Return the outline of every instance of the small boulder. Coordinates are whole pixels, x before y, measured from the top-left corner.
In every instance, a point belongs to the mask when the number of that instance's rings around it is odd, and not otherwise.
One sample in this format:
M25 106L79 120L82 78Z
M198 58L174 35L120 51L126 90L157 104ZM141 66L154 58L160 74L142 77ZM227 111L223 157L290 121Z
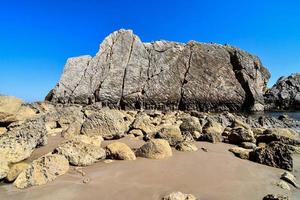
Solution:
M289 200L289 197L285 195L277 195L270 194L266 195L263 199L264 200Z
M106 155L105 150L99 146L92 145L77 141L67 141L63 143L60 146L54 150L55 153L60 154L66 157L70 163L71 164L77 166L87 166L92 164L101 159L105 159Z
M127 134L132 134L136 137L143 137L144 135L142 131L138 129L134 129L128 132L130 133Z
M142 112L138 114L137 115L132 125L132 128L141 130L146 134L151 137L156 133L158 128L153 124L152 123L150 116L145 113Z
M136 151L136 155L142 157L154 159L162 159L167 158L172 156L172 150L169 144L166 140L162 139L152 139L145 144Z
M87 117L83 123L82 125L81 132L82 134L91 136L92 135L99 135L103 137L105 139L118 139L122 137L124 137L126 130L127 132L128 127L124 120L123 115L120 111L116 110L104 109L101 110L96 112L97 111L87 111L85 112Z
M6 180L10 182L14 181L18 176L19 174L30 166L28 163L21 162L21 163L14 164L10 169L7 174Z
M194 195L190 194L185 194L181 192L177 191L179 192L173 192L163 197L162 200L197 200L197 199Z
M255 144L251 142L242 142L240 146L246 149L255 149L257 147L256 144Z
M278 136L282 136L290 139L295 140L299 139L299 134L292 130L293 129L287 128L273 128L271 129L266 129L268 130L264 131L264 134L273 134Z
M46 155L41 157L31 163L30 166L20 173L16 180L14 181L14 185L18 188L26 188L31 186L35 186L42 185L54 180L55 179L59 176L64 174L68 171L69 167L69 165L68 161L64 156L56 154L48 154Z
M292 174L289 172L285 172L281 175L281 179L289 183L295 187L298 188L300 188L300 187L297 183L296 181L296 177Z
M229 143L239 145L243 142L255 142L255 139L252 131L250 130L252 129L247 129L240 127L236 128L234 128L232 129L230 135L229 133L228 139Z
M232 147L234 148L230 148L229 151L231 152L236 156L242 159L249 159L249 152L251 151L240 147Z
M202 134L199 138L200 141L205 141L213 143L222 142L223 140L223 136L218 133L206 133Z
M290 191L291 190L290 187L287 182L281 180L275 184L277 185L277 186L283 189Z
M28 158L36 147L41 146L47 144L47 140L48 138L47 133L43 119L36 119L32 120L28 120L21 124L16 125L15 127L11 127L11 130L10 130L4 134L0 135L0 158L4 159L10 163L16 163Z
M201 133L202 131L202 127L200 123L198 118L196 117L191 116L187 116L181 119L182 123L180 124L180 128L181 132L185 135L186 134L191 134L194 140L196 140L198 139L200 135L196 133Z
M106 152L107 158L111 159L124 160L136 160L136 157L134 153L131 149L131 148L126 145L126 144L119 142L115 142L106 146Z
M170 125L166 125L161 128L155 136L155 138L159 138L167 140L171 146L175 146L178 143L182 141L183 141L183 136L182 138L181 132L178 126Z
M291 153L287 145L284 144L280 142L272 142L269 144L265 146L267 147L263 148L257 148L251 152L250 151L249 159L252 161L262 164L291 171L292 171L293 167L293 161Z
M176 150L186 152L193 152L198 150L197 146L193 143L188 141L185 141L181 142L175 146Z
M203 128L203 131L201 131L205 134L211 134L222 135L223 132L225 128L222 126L223 125L219 123L214 121L208 121Z

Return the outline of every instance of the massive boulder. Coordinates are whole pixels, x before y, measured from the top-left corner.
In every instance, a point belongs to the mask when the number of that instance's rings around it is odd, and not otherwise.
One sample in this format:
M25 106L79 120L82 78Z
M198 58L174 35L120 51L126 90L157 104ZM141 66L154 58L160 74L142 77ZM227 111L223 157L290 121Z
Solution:
M262 65L257 57L231 46L212 44L207 44L191 41L185 44L165 41L158 41L150 43L142 43L139 37L133 34L132 30L119 30L107 36L100 46L100 50L94 57L84 56L68 59L60 80L56 87L47 95L46 99L53 102L68 103L90 104L96 102L100 102L105 106L123 108L144 108L149 109L153 108L165 110L171 109L192 110L239 110L243 109L262 110L264 102L263 96L269 76L269 72Z
M300 73L296 73L291 75L287 77L283 77L279 78L275 85L270 89L266 92L265 96L266 100L265 100L268 105L268 109L295 109L299 110L300 108Z

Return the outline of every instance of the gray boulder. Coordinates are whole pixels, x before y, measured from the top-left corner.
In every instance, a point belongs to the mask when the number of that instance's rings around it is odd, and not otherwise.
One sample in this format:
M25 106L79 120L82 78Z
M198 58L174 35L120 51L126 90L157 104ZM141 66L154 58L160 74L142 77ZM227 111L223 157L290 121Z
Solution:
M296 73L291 75L287 77L283 77L279 78L275 85L269 90L265 93L266 102L268 105L269 109L295 109L299 110L300 108L300 73Z

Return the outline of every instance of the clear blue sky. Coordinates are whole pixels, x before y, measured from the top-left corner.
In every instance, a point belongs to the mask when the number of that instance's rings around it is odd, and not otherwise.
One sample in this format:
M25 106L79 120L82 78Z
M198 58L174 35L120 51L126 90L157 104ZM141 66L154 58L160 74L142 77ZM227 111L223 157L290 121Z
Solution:
M264 64L272 74L269 86L273 84L281 75L288 75L295 72L300 72L300 5L299 1L254 0L250 1L244 0L228 0L224 1L218 0L155 0L151 1L125 0L35 0L5 0L0 0L0 93L17 96L29 101L42 100L49 90L53 88L59 79L66 59L70 57L86 54L94 55L98 50L99 43L111 32L121 28L132 29L144 41L150 41L164 39L185 42L192 40L204 42L227 43L241 48L259 56Z

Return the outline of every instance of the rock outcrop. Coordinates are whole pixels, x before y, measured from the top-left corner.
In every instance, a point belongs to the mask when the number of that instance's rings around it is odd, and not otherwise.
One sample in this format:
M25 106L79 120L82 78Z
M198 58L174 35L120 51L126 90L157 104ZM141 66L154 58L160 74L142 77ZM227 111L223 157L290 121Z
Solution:
M114 107L125 109L153 108L165 110L175 109L186 110L213 110L217 111L224 110L263 110L264 101L263 96L269 76L268 70L264 68L258 57L252 55L236 48L230 46L213 44L207 44L191 41L186 44L166 41L158 41L150 43L144 43L130 30L119 30L107 36L100 46L100 50L94 57L88 56L82 56L68 59L60 80L56 87L47 95L46 100L54 102L88 104L100 102L105 106Z
M265 100L268 106L268 109L276 109L283 110L288 109L290 110L295 109L300 110L300 73L296 74L293 74L287 77L283 77L279 78L275 85L265 93Z

